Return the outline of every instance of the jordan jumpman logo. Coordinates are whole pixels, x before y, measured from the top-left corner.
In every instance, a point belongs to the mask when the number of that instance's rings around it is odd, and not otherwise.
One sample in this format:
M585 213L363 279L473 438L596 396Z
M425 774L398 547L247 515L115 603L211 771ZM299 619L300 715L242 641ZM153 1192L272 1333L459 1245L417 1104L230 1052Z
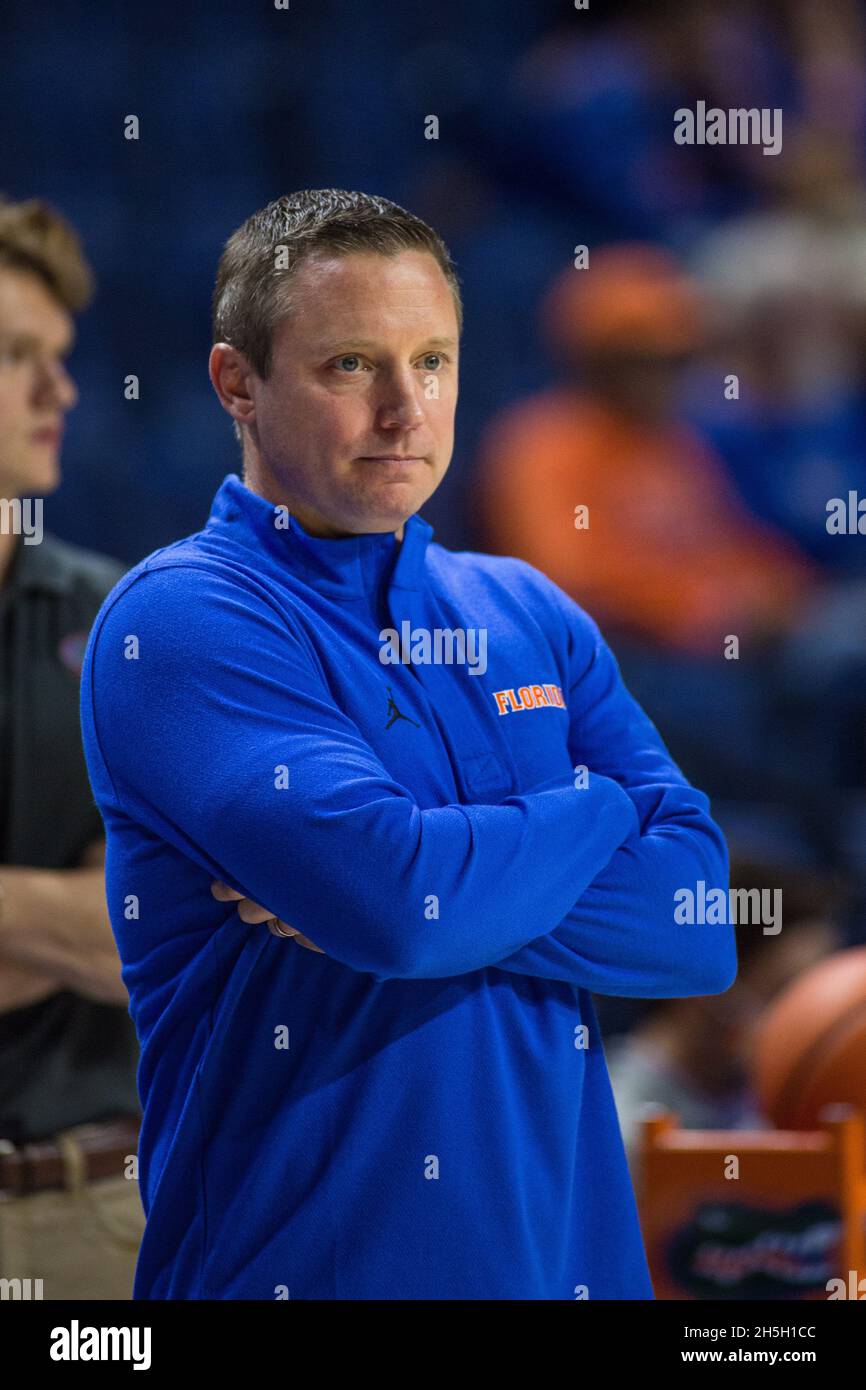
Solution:
M391 687L386 687L389 695L388 708L390 712L390 716L385 728L389 729L397 720L401 719L405 720L416 727L421 727L418 723L399 711L394 700Z

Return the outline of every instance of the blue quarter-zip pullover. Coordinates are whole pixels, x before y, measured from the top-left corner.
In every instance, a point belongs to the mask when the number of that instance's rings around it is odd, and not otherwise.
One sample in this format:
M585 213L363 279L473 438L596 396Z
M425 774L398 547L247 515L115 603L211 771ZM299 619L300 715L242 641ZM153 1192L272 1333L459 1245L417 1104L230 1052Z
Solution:
M390 533L319 539L229 473L218 490L204 530L155 552L127 573L104 601L91 632L82 674L81 713L88 772L107 832L106 893L141 1048L139 1177L147 1222L134 1283L136 1299L634 1299L653 1295L591 992L645 998L723 992L737 971L732 927L675 923L677 889L728 886L727 849L703 793L689 785L627 689L593 619L538 571L515 559L445 551L418 514L407 519L402 544ZM246 922L209 892L219 877L310 938L322 955Z

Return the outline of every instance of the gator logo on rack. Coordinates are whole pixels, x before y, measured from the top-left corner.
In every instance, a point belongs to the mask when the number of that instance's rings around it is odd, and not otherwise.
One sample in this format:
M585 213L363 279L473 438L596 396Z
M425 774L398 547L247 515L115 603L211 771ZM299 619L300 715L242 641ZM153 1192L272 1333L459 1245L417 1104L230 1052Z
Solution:
M554 708L567 709L561 688L554 684L523 685L517 689L509 689L492 692L500 716L520 711L546 708Z
M823 1198L778 1208L768 1204L731 1201L701 1202L667 1238L665 1258L673 1279L689 1298L701 1299L779 1300L826 1296L831 1277L838 1272L842 1224L838 1208Z

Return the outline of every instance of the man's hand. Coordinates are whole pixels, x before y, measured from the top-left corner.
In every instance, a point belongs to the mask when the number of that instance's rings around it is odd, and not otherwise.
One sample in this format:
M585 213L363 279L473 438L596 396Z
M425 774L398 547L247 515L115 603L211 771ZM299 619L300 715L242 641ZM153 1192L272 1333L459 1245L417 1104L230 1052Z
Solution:
M238 901L237 911L242 920L251 924L275 921L279 929L278 934L291 939L308 949L324 954L325 952L302 934L277 918L273 913L252 901L220 880L214 880L211 885L211 893L217 900L225 902Z
M122 980L121 965L107 907L104 868L105 838L88 844L74 867L53 870L0 862L0 966L17 966L20 974L6 978L0 999L15 998L19 988L36 1003L36 984L22 977L20 970L36 972L50 980L50 988L43 986L39 992L44 998L62 988L97 1002L128 1007L129 997Z

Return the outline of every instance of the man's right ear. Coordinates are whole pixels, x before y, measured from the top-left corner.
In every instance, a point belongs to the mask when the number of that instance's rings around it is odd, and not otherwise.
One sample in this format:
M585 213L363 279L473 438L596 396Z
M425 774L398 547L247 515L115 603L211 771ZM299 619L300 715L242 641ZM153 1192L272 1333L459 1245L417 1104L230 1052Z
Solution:
M251 424L255 417L255 406L249 387L252 374L252 369L244 354L228 343L220 342L213 345L209 357L208 367L210 379L222 406L232 417L238 430L241 425Z

